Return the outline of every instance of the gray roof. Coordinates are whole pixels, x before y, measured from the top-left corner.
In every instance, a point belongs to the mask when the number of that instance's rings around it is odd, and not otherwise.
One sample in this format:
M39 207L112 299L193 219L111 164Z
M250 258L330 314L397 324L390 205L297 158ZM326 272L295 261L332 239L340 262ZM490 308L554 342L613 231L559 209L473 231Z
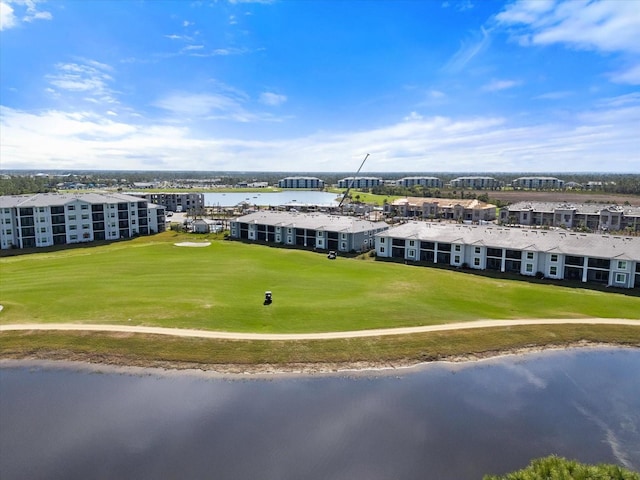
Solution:
M577 213L584 214L597 214L603 210L618 211L623 212L625 216L640 216L640 207L636 206L607 204L603 203L589 203L571 204L564 202L534 202L524 201L515 203L506 207L510 211L515 211L530 210L538 212L552 212L555 210L576 210Z
M118 193L73 193L69 194L47 193L40 193L36 194L0 196L0 208L29 207L62 206L78 200L93 204L117 203L122 202L138 202L142 200L141 198Z
M350 216L346 216L330 215L318 213L302 213L284 212L260 211L239 217L235 221L237 222L286 227L303 228L318 230L335 231L352 233L356 233L383 229L387 229L388 225L384 222L374 222L360 219Z
M414 239L422 241L433 241L519 250L523 250L566 254L570 255L640 261L640 237L576 233L566 231L516 228L506 228L491 226L478 226L443 224L422 222L409 222L376 235L388 237Z

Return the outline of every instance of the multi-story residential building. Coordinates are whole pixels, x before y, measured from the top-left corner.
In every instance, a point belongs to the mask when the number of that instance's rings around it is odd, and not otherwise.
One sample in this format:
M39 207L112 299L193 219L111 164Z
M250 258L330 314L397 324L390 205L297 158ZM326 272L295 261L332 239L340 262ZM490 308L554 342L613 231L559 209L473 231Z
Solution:
M163 206L169 211L176 212L201 212L205 206L204 193L131 193L131 194L145 199L151 203Z
M564 181L553 177L521 177L513 180L512 185L514 189L526 189L549 190L560 190L564 188Z
M354 217L323 214L318 213L308 214L287 212L259 211L238 218L230 222L230 237L236 239L308 248L346 252L356 251L357 252L366 251L374 248L374 235L389 228L385 222L373 222L359 219Z
M492 177L476 176L468 176L464 177L459 177L451 180L450 184L452 188L484 189L495 189L500 187L501 185L500 181Z
M391 203L385 204L384 209L385 214L389 216L396 216L414 218L418 217L425 219L444 219L469 222L492 221L496 219L496 206L492 204L487 203L474 199L461 200L453 199L436 198L408 197L407 198L397 199Z
M520 202L500 209L499 219L502 224L514 224L532 226L560 227L571 229L585 229L593 231L621 231L625 230L640 231L640 207L603 204L584 204L572 205L564 203L542 202Z
M440 264L482 270L492 270L530 276L543 275L547 278L573 280L623 288L640 288L640 238L531 229L476 226L419 222L409 222L376 235L376 257L433 264Z
M165 230L165 208L133 196L114 193L109 194L88 193L84 194L44 194L5 196L0 196L0 249L42 247L105 240L113 240L157 233Z
M313 189L321 189L325 187L325 182L319 178L313 177L296 176L292 177L287 177L278 181L278 188Z
M420 186L428 188L441 188L443 185L442 181L438 178L434 177L420 176L415 176L411 177L405 177L397 180L395 185L410 188L414 186Z
M356 189L369 188L375 187L384 184L383 179L376 177L347 177L342 179L338 180L338 188L347 188L351 187Z

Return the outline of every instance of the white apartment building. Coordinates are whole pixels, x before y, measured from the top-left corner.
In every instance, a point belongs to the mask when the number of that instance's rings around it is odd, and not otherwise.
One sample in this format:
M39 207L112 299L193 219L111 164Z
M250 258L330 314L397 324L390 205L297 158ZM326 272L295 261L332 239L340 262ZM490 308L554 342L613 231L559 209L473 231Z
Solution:
M296 176L284 178L278 181L278 187L281 188L304 189L320 189L324 188L325 184L324 180L314 177Z
M464 177L459 177L451 180L450 184L452 188L486 189L493 189L497 188L501 186L500 181L492 177L478 176L468 176Z
M383 179L378 177L347 177L342 179L338 180L338 188L348 188L350 187L355 189L370 188L385 184L384 183Z
M397 180L395 185L410 188L416 186L420 186L428 188L442 188L443 183L440 179L436 177L420 176L414 176L412 177L405 177Z
M526 189L549 190L560 190L564 188L564 181L554 177L521 177L512 181L512 185L514 189Z
M44 194L0 196L0 249L23 248L32 248L106 240L114 240L142 235L154 234L165 230L165 209L140 198L128 195L114 193L108 194L89 193L79 194Z
M455 267L495 271L531 276L542 275L546 278L594 283L615 287L640 289L640 237L630 237L517 228L509 228L411 222L376 234L376 257L427 264L442 264Z

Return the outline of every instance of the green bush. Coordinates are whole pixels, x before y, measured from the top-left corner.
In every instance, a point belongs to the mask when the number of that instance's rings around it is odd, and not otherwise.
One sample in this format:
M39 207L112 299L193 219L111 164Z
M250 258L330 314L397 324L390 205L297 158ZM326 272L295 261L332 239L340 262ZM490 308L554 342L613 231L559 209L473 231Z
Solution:
M545 458L533 460L530 465L523 469L501 476L485 475L482 480L640 480L639 474L618 466L607 464L589 465L580 463L574 460L568 460L564 458L553 455Z

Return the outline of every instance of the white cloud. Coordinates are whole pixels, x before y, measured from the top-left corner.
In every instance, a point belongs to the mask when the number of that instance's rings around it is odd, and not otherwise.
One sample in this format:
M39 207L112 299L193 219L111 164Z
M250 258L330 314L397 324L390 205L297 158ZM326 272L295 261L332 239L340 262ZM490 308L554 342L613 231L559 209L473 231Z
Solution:
M270 92L263 92L260 96L260 102L266 105L271 106L279 106L287 101L287 96Z
M110 74L112 68L105 64L93 60L83 59L75 63L59 63L55 65L56 73L49 74L45 77L55 89L48 89L49 92L55 95L59 94L59 91L63 91L68 94L79 93L86 95L85 100L95 102L116 103L115 92L108 86L113 80Z
M509 5L494 18L500 24L514 28L512 33L522 44L547 45L558 43L564 44L580 49L586 49L604 52L640 52L640 9L637 2L632 0L628 1L576 0L557 3L551 0L532 0L515 2Z
M610 74L610 78L614 83L634 85L640 85L640 64L632 67L628 69Z
M49 111L27 112L4 107L0 116L0 126L3 136L0 152L4 168L96 168L106 164L115 169L263 170L300 171L307 168L310 161L319 172L345 169L345 161L364 152L370 153L368 168L372 171L477 171L479 166L486 171L521 171L524 165L530 171L550 172L571 171L636 171L640 141L635 127L640 123L640 96L632 94L621 97L605 99L597 106L576 116L576 120L522 125L514 119L484 116L470 118L424 117L414 111L399 122L364 131L325 131L305 136L261 140L247 130L248 139L218 137L210 129L206 135L197 133L184 121L168 125L164 119L142 124L143 119L129 120L109 113ZM176 95L165 98L164 105L179 117L190 113L230 115L228 100L221 95ZM242 110L234 115L253 115ZM304 165L299 162L302 157L308 161Z
M566 98L573 95L573 92L569 91L556 91L554 92L550 92L536 96L535 99L550 100L557 100L561 99Z
M20 21L29 23L38 20L50 20L53 18L50 12L37 9L37 0L5 0L0 2L0 31L18 26Z
M12 6L5 2L0 2L0 31L8 29L13 27L17 25L17 19L15 15Z
M481 90L491 92L503 90L513 88L520 85L521 83L520 81L508 80L494 80L489 83L483 86Z
M481 28L480 32L470 41L463 41L459 49L448 61L443 68L443 71L447 73L458 73L462 71L471 60L487 48L491 41L489 30Z

